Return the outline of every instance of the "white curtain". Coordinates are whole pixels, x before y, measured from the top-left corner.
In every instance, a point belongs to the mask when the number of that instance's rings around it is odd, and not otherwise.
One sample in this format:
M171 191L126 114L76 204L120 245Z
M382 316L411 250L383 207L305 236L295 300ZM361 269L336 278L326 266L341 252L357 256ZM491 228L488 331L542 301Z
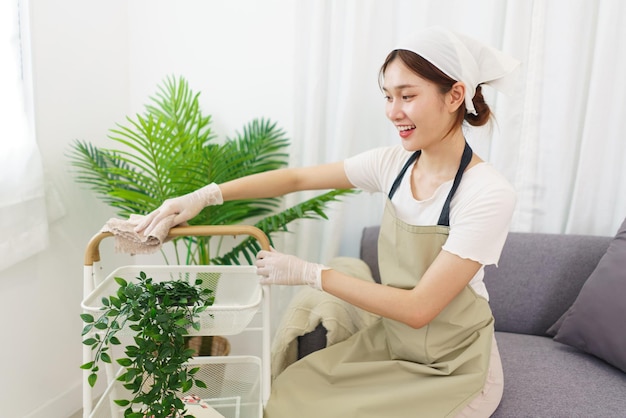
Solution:
M378 69L398 38L429 25L442 25L482 40L522 60L522 69L516 94L506 98L485 87L484 92L496 116L496 124L490 129L467 128L466 137L477 153L493 164L508 178L519 192L512 230L613 235L626 215L626 141L621 137L626 130L626 119L622 115L626 106L626 55L623 47L626 43L626 3L620 0L547 0L519 1L484 0L475 2L460 0L307 0L297 2L296 100L295 109L293 165L300 166L339 160L369 148L396 143L397 137L384 115L382 95L377 84ZM361 227L379 223L382 199L361 194L336 207L329 222L301 222L293 238L295 252L312 260L325 262L335 254L357 255Z
M384 103L377 82L378 69L384 58L393 35L379 23L393 18L393 9L379 6L383 2L325 0L321 1L299 1L296 6L295 97L294 148L291 154L293 166L301 166L336 161L384 143L390 135L382 112ZM332 205L329 221L302 221L294 230L292 237L298 254L311 260L326 261L338 252L342 252L339 247L343 224L348 228L358 228L359 223L371 223L370 215L378 209L377 198L360 195L347 198L345 205ZM365 211L348 209L356 204L369 208ZM358 229L353 232L357 236L361 233ZM307 193L304 197L310 197L315 193ZM302 200L303 196L296 196L292 198Z
M626 215L626 142L623 137L626 127L624 112L626 108L626 82L623 76L626 72L626 30L624 26L626 18L626 4L619 0L586 1L582 0L573 1L562 0L540 2L543 16L543 65L539 70L536 91L539 97L537 147L536 153L537 165L535 180L532 188L533 212L528 229L540 231L613 235Z
M31 76L28 70L29 58L27 52L26 39L20 37L20 25L22 34L28 33L24 26L28 20L26 2L20 4L16 1L1 1L0 6L0 58L3 69L0 80L2 94L0 109L0 126L4 127L0 141L0 270L24 260L45 248L48 241L48 228L44 193L42 163L34 135L33 124L26 115L33 113L27 110L28 106L32 106L29 89L29 83L24 83L24 78ZM23 100L26 95L29 99Z

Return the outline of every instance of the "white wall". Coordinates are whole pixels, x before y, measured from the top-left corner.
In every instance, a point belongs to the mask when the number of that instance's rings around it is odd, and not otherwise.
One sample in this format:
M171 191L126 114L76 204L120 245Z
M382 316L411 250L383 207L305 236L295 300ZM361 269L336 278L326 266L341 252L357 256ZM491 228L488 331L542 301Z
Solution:
M129 68L131 103L133 111L139 110L147 97L155 92L156 85L169 75L184 75L194 91L201 92L200 101L204 111L213 116L213 128L220 138L232 135L253 118L268 117L290 132L292 126L293 90L293 2L286 0L235 0L225 1L187 0L180 2L144 0L135 0L129 4L130 27L129 40Z
M80 302L82 298L82 276L83 254L86 243L114 212L76 182L70 174L66 152L74 139L87 140L99 146L114 146L106 137L109 129L132 113L139 111L162 79L168 74L185 75L194 91L200 91L203 110L213 116L215 132L220 136L232 134L253 117L266 117L276 121L289 133L292 122L292 83L291 53L293 36L292 5L288 0L257 1L251 0L223 1L125 1L87 2L79 0L30 0L35 104L37 138L42 153L49 197L50 245L43 253L0 273L1 314L4 334L0 352L0 401L2 417L67 417L81 407L81 341ZM115 254L106 241L102 248L105 267L133 262L126 256Z

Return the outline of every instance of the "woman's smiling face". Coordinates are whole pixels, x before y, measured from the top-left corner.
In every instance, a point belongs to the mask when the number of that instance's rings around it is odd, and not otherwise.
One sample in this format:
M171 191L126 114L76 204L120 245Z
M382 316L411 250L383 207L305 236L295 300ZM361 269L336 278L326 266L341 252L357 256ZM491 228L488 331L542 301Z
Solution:
M383 90L385 94L386 102L385 108L387 117L391 120L398 129L404 148L409 151L413 151L426 148L431 144L444 138L450 131L455 119L455 113L450 111L445 102L445 96L436 84L419 76L408 68L401 59L395 58L387 67L384 73Z

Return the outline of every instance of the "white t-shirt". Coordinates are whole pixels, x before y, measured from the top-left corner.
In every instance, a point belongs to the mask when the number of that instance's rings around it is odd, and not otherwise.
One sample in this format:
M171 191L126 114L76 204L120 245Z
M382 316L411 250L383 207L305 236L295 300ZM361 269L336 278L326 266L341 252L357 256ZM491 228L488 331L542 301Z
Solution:
M452 199L450 210L450 229L448 238L442 249L458 256L476 261L483 265L497 264L507 235L516 199L515 191L508 181L489 163L483 162L474 166L465 172L457 190ZM400 145L373 149L345 160L344 164L346 176L354 186L369 192L381 192L388 194L395 179L412 153ZM411 170L408 169L392 199L396 214L402 221L412 225L436 225L446 199L451 189L453 180L443 183L432 196L425 200L416 200L411 191ZM489 296L483 281L484 272L482 266L469 284L480 295L489 300Z

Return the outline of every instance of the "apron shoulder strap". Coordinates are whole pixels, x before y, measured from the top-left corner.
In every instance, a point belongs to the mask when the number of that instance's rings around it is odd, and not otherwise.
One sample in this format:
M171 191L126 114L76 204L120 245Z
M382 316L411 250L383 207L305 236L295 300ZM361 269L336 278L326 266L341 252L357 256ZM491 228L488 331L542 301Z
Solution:
M414 163L421 153L421 150L417 150L411 155L403 167L398 175L395 179L388 194L389 201L392 198L400 184L404 175L413 162Z
M458 170L455 176L452 187L447 197L442 210L439 220L437 224L444 226L449 226L450 205L452 198L456 191L459 185L464 172L471 160L473 155L473 151L467 142L466 142L460 165Z

